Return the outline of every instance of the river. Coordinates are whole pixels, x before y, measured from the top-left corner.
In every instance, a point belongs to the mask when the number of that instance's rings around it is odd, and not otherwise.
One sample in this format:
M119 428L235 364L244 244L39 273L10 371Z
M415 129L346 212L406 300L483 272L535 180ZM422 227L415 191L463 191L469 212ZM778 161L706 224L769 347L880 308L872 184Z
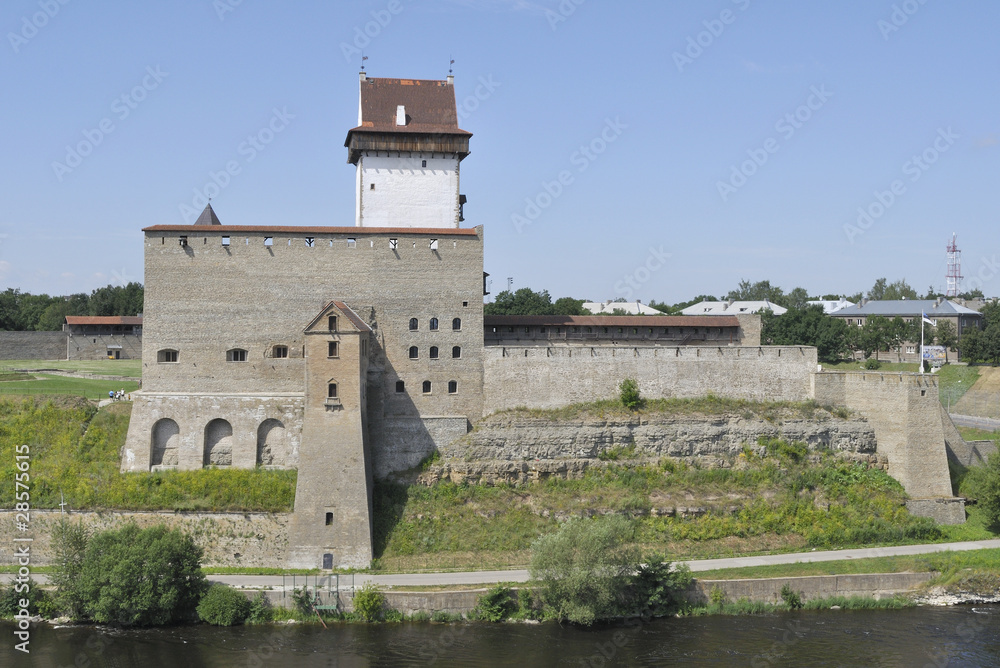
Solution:
M450 624L416 623L376 624L286 625L225 628L193 626L146 630L121 630L86 626L53 628L45 624L31 627L30 658L13 649L13 624L0 622L0 666L187 668L238 666L277 668L363 668L381 666L510 666L520 668L563 666L784 666L975 667L1000 666L1000 606L961 606L950 608L920 608L892 611L802 611L759 616L665 619L584 629L554 624Z

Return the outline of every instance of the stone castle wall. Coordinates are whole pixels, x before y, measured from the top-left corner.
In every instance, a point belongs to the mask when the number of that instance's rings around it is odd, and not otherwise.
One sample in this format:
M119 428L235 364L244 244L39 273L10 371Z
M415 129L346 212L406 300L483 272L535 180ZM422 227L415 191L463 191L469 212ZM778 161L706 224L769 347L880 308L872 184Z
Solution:
M484 414L522 406L532 408L554 408L569 404L617 397L619 383L626 378L637 379L642 396L649 398L672 397L701 397L711 393L727 397L764 401L773 400L804 401L811 397L810 374L816 370L817 354L816 348L795 346L745 347L690 346L686 347L626 346L574 347L492 346L484 349Z
M7 360L67 360L67 343L68 337L65 332L35 331L0 331L0 359Z
M844 406L865 416L875 428L879 454L888 458L890 475L900 482L911 496L917 498L952 497L937 381L935 376L905 373L863 372L823 372L812 374L813 396L820 405Z
M110 335L93 334L89 335L77 333L68 336L68 360L89 360L108 359L109 347L120 350L120 359L142 359L142 337L135 335Z

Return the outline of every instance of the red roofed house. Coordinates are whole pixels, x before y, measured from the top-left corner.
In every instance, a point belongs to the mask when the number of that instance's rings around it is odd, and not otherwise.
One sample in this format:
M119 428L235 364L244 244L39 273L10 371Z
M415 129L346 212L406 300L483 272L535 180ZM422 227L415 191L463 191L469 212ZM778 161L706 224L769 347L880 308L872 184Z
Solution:
M67 360L119 359L142 359L142 316L66 316L66 324L62 327L68 338L67 351Z

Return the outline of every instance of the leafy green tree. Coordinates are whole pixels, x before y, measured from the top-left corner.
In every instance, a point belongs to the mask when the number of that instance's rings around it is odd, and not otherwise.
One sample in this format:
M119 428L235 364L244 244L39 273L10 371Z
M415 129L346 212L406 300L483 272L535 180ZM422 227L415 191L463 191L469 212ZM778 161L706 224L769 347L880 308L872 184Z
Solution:
M863 352L866 359L874 352L877 361L879 351L888 348L891 334L890 330L891 326L891 322L884 316L875 315L867 318L865 324L860 328L861 330L858 340L859 348Z
M958 342L957 332L954 324L950 320L940 319L933 333L934 339L938 345L945 347L946 353L946 362L947 356L949 350L954 350Z
M484 305L484 315L554 315L554 307L550 296L547 290L536 292L526 287L513 292L505 291L498 293L493 303Z
M627 589L640 562L639 550L632 544L633 530L631 523L623 517L616 515L593 519L573 519L567 522L555 533L541 536L533 542L530 569L531 577L542 584L544 603L558 619L585 625L624 614L628 611Z
M852 329L843 319L827 316L820 305L815 305L804 308L790 308L784 315L776 316L768 310L762 314L762 341L768 345L804 345L816 347L819 361L826 363L832 363L840 359L851 349L849 345L849 330Z
M76 585L82 571L84 559L90 534L81 522L73 523L63 520L55 526L52 534L53 564L56 570L50 577L50 582L56 586L56 599L63 612L72 619L81 619L85 617L84 602Z
M804 288L796 287L783 297L781 302L775 302L786 308L805 309L808 305L810 298L808 293Z
M876 280L874 286L867 292L867 299L872 300L883 300L887 286L887 279L883 277Z
M886 300L919 299L916 291L903 279L888 283L886 278L878 278L869 293L867 299L874 300Z
M747 280L741 280L737 289L729 292L726 298L733 300L751 301L768 300L779 305L785 295L779 286L772 286L768 280L760 281L753 283Z
M82 603L85 615L96 622L132 626L165 625L190 619L208 586L200 566L202 551L189 536L161 525L145 529L129 524L121 528L96 534L89 539L76 581L71 586L74 594Z
M585 300L567 297L563 297L558 299L554 302L552 311L554 315L574 316L585 315L591 315L591 313L582 307Z
M1000 532L1000 453L993 452L988 458L984 465L971 467L961 484L961 492L965 495L976 499L978 506L984 514L985 522L991 531Z
M639 409L642 404L639 387L637 381L633 378L625 378L619 385L620 400L623 406L629 410L634 411Z
M975 299L981 299L985 297L981 289L977 288L971 290L966 292L959 295L960 298L968 300Z
M243 624L251 613L251 602L243 593L224 584L216 583L210 587L197 606L197 612L199 619L211 625L224 626L231 626Z

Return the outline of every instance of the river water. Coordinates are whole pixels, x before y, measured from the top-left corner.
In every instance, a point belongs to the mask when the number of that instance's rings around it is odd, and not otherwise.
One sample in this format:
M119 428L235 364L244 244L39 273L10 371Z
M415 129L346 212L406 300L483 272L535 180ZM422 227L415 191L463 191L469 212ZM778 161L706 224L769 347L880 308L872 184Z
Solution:
M13 649L13 625L0 622L0 666L187 668L224 666L320 668L363 668L379 666L512 666L520 668L563 666L780 666L977 667L1000 666L1000 606L962 606L950 608L920 608L897 611L802 611L759 616L664 619L583 629L553 624L333 624L327 630L318 625L285 625L226 628L195 626L148 630L119 630L96 627L68 627L32 626L29 658Z

